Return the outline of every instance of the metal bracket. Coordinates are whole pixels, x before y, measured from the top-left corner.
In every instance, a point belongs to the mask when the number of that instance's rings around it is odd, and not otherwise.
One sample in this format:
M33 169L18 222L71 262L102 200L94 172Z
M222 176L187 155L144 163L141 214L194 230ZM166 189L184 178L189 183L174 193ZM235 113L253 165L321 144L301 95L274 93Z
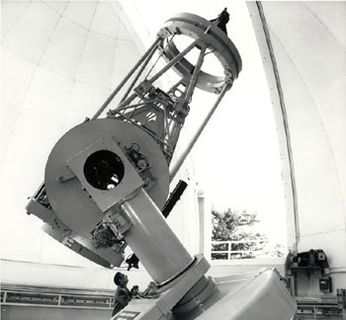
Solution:
M72 170L71 170L67 165L63 167L63 168L59 174L56 179L57 181L62 183L70 180L74 178L76 178L76 176Z
M124 199L135 190L141 187L144 183L143 181L126 156L118 145L113 137L102 137L71 158L66 161L67 165L80 181L82 187L96 203L103 213ZM84 173L84 166L88 157L100 150L107 150L112 152L121 159L122 163L124 166L124 176L115 189L105 190L101 190L92 186L87 180Z

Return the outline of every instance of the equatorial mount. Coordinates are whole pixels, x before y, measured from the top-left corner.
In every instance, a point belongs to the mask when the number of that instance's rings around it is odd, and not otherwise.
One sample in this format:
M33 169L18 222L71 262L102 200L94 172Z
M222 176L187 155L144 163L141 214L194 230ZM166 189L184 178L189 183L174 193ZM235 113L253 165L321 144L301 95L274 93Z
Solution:
M106 267L120 266L124 258L124 248L128 245L157 284L163 294L160 301L164 307L154 306L139 319L158 319L169 314L173 308L177 314L185 314L195 309L201 301L207 299L216 289L214 281L204 276L210 265L202 255L192 257L169 227L162 213L168 196L170 181L175 175L213 113L241 71L241 59L237 50L226 34L219 26L219 21L209 21L192 14L182 13L168 20L149 49L98 110L93 117L68 131L55 145L49 156L45 171L45 180L27 206L27 211L41 218L45 223L44 228L51 236L85 257ZM196 134L173 167L169 168L181 131L190 108L196 88L216 95L215 102ZM221 67L222 74L216 75L205 70L205 61L213 56ZM107 118L98 118L121 92L118 107L107 109ZM182 36L190 42L184 47L178 50L178 43ZM162 89L162 83L171 83L168 90ZM191 52L196 54L196 62L191 61ZM178 80L168 73L173 70Z

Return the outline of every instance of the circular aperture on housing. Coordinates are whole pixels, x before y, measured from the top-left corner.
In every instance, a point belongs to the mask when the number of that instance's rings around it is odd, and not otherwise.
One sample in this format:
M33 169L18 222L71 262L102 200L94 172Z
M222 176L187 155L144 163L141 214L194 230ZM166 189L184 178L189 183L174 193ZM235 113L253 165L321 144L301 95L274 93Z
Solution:
M116 187L121 181L123 179L125 170L124 165L120 157L116 154L108 150L99 150L89 156L85 162L84 167L84 175L87 181L95 188L103 190L110 190Z

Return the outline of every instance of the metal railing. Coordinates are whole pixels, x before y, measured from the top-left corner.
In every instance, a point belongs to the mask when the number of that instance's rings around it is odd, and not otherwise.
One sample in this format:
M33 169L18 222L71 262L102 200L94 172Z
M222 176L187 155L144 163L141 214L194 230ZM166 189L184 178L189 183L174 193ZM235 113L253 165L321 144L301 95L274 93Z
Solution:
M265 247L268 242L265 238L250 240L246 239L242 240L222 241L211 241L211 260L227 260L242 259L255 258L260 256L264 256L268 253L265 251Z
M61 290L54 288L46 288L19 286L1 286L1 305L32 306L58 307L69 308L81 308L104 309L112 309L114 302L113 294L101 293L97 291L95 292L82 292L84 291L74 292L77 290Z

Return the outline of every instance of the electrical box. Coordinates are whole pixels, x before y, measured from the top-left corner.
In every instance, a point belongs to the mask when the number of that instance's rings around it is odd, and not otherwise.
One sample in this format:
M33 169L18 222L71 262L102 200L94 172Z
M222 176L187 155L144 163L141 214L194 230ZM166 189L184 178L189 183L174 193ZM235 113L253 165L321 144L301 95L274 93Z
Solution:
M320 291L327 292L331 292L332 290L332 281L330 276L321 276L319 280L319 287Z

